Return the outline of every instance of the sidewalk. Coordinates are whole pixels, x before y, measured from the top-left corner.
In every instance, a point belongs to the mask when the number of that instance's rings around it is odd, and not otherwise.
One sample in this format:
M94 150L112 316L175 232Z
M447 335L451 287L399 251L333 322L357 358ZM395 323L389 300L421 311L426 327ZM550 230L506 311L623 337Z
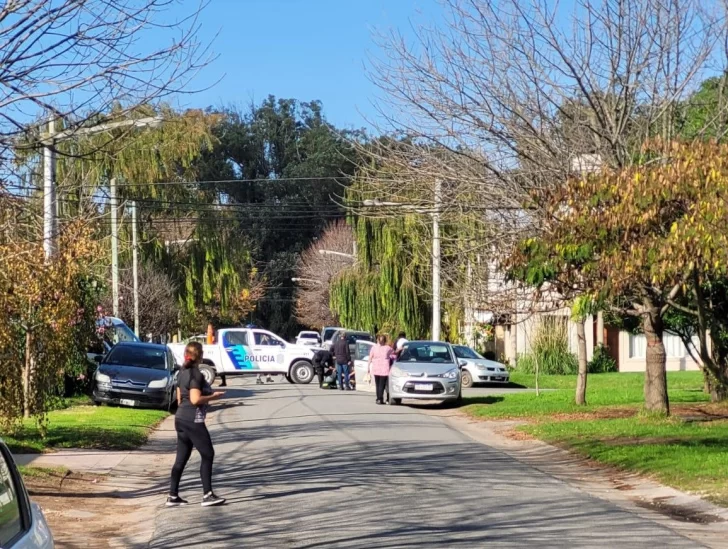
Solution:
M58 493L37 494L41 497L63 496L64 504L51 501L53 508L45 509L56 521L56 532L63 540L57 547L76 547L77 531L61 526L79 521L93 521L94 527L103 532L103 540L94 538L91 532L83 533L87 538L91 538L90 546L137 548L147 547L153 535L157 514L162 510L165 497L168 491L169 474L175 457L176 434L174 428L174 416L170 416L152 433L147 443L138 450L121 452L69 449L46 454L15 454L14 458L18 464L35 467L56 468L62 467L79 474L101 476L77 492L72 488L58 488ZM90 505L81 503L95 502Z

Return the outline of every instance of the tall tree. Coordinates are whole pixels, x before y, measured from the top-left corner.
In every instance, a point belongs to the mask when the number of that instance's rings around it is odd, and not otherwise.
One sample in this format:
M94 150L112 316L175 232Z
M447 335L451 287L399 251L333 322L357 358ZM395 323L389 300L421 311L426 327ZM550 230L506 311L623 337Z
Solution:
M317 101L307 102L269 97L258 105L251 105L248 110L228 109L220 113L224 118L215 130L219 143L201 162L199 179L210 182L205 187L218 195L224 210L231 220L223 225L214 217L210 219L211 226L228 240L240 242L236 254L247 254L267 283L267 292L253 315L253 320L289 337L300 327L293 312L294 290L291 278L296 276L298 257L315 237L319 236L329 222L344 217L345 213L336 198L342 196L356 165L354 150L350 141L362 139L361 133L338 130L325 120L321 103Z

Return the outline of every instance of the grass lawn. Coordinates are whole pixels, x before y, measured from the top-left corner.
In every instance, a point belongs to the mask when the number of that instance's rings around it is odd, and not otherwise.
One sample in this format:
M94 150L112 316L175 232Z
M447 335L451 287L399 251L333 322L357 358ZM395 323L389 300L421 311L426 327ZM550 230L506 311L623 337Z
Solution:
M523 427L525 431L545 441L566 447L589 458L623 469L649 475L663 483L680 489L700 494L717 503L728 504L728 421L724 420L705 422L687 422L681 419L657 419L636 416L622 419L601 419L586 421L543 422Z
M608 407L640 408L643 402L643 391L644 373L611 373L607 374L593 374L588 377L587 388L587 407L576 406L574 402L574 394L576 383L576 376L539 376L539 388L550 389L537 396L533 393L526 393L464 398L464 411L473 417L494 418L534 418L556 414L570 414L590 412ZM702 392L702 372L669 372L668 377L668 389L672 403L696 403L708 401L708 396ZM531 388L535 387L534 376L514 372L511 376L512 383Z
M36 453L55 448L70 448L124 450L136 448L145 442L150 432L169 413L162 411L104 406L94 406L86 400L75 400L73 405L67 408L51 411L48 415L48 428L46 436L42 437L34 419L26 420L21 431L14 434L0 432L0 436L14 453Z
M540 387L558 389L544 392L538 397L532 393L466 398L465 411L472 416L486 419L521 418L529 422L519 429L548 442L564 447L597 461L626 470L648 475L667 485L702 495L717 503L728 504L728 404L710 404L702 389L703 378L700 372L668 372L668 386L673 414L672 418L657 418L642 414L644 374L639 373L596 374L588 376L587 407L578 407L574 404L575 376L541 376ZM515 373L512 382L528 387L534 387L533 377Z

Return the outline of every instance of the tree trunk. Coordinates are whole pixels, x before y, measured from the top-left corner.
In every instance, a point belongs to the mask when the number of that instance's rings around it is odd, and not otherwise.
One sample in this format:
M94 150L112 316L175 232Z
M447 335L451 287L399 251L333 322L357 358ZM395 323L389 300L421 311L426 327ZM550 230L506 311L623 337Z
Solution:
M23 410L24 418L30 418L31 396L31 378L32 356L31 345L32 347L32 338L30 330L26 331L25 346L25 360L22 374L23 390Z
M664 325L659 310L656 306L648 306L643 317L643 328L646 339L646 366L644 390L645 400L645 407L648 411L669 415L669 402L667 390L666 363L666 353L663 340Z
M703 392L707 394L712 394L712 383L710 377L710 375L707 369L708 368L703 368L703 372L704 382Z
M577 328L578 350L578 374L575 399L576 405L586 405L587 373L587 349L586 340L585 319L579 319L576 323Z
M722 402L728 399L728 387L724 384L712 383L710 392L711 398L711 402Z
M512 362L511 366L515 368L517 365L517 324L514 323L510 325L509 334L510 357Z

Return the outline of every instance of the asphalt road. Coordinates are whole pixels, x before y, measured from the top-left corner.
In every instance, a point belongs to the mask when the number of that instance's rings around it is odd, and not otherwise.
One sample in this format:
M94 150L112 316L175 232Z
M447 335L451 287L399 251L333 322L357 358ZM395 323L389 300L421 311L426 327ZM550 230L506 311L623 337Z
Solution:
M226 507L200 509L201 492L195 456L186 471L181 494L196 505L162 511L158 516L151 547L220 547L273 548L510 547L696 547L694 543L655 523L579 491L462 434L437 417L409 407L376 406L373 395L319 390L317 386L293 386L284 382L257 388L248 381L234 380L225 407L211 415L209 422L216 449L215 491L229 500Z

